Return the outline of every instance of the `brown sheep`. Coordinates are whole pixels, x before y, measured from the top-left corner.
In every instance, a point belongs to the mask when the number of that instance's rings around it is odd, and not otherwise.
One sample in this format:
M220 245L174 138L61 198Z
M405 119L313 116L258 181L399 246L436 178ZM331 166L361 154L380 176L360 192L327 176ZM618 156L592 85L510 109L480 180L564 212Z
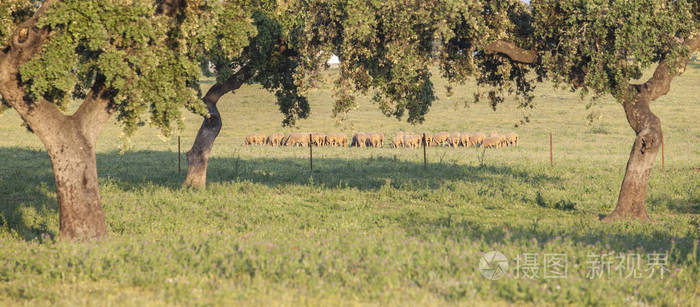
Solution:
M513 145L517 146L519 142L519 137L517 133L511 132L506 136L507 140L507 145Z
M384 137L383 133L371 132L368 136L368 144L366 145L377 148L379 147L383 147Z
M468 147L469 145L471 134L470 134L466 132L462 132L460 138L460 145L464 147Z
M449 138L449 144L450 146L455 148L459 146L461 141L461 134L459 133L452 133Z
M483 140L481 144L481 147L486 148L497 148L501 146L501 143L502 139L498 136L491 136L493 137L488 137Z
M444 146L449 144L449 142L450 134L447 132L440 132L435 135L433 139L433 144L437 146L437 145Z
M479 132L472 135L472 136L470 139L470 143L474 146L481 145L486 136L485 134Z
M297 146L306 147L308 146L310 142L309 135L308 133L290 133L285 139L285 145L288 146Z
M313 133L311 134L312 142L315 146L322 146L326 145L325 140L326 140L326 136L325 134L317 133Z
M260 133L253 133L246 136L244 143L244 145L261 145L265 144L265 135Z
M334 146L332 147L338 146L338 140L337 142L336 137L334 134L330 134L325 136L325 144L328 146Z
M404 147L409 148L415 148L413 147L417 145L414 143L413 135L408 134L404 134L403 137L403 141Z
M416 147L422 147L422 138L423 140L422 134L414 134L413 137L413 141L416 145Z
M274 133L267 137L266 144L272 146L279 146L281 143L284 137L285 136L281 133Z
M405 145L404 140L404 133L402 132L397 132L397 133L393 139L392 142L392 147L395 148L402 147Z
M500 140L501 144L501 147L507 146L508 144L508 140L506 135L500 134L497 136L499 137L501 141Z
M369 135L365 133L360 132L353 135L353 140L351 146L358 147L365 147L368 143Z
M348 145L348 139L347 135L340 133L335 135L335 139L337 144L342 147L347 147Z
M410 148L417 148L421 146L422 139L422 135L404 135L404 146Z

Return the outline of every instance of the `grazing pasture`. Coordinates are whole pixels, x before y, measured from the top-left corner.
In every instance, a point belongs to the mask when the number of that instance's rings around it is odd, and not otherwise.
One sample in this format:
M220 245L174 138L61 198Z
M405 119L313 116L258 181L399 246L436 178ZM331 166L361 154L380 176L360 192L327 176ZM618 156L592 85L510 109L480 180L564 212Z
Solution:
M689 64L688 72L674 80L671 92L651 104L655 113L661 118L665 137L665 171L659 158L651 178L647 204L653 222L601 223L598 218L614 209L634 134L626 122L622 106L605 96L588 110L576 94L543 85L537 90L536 109L524 113L509 100L495 112L486 105L469 103L476 88L470 83L452 89L455 94L447 98L444 81L436 80L441 99L433 105L423 124L415 126L385 117L366 99L339 126L332 117L331 71L324 75L327 80L309 94L312 115L294 128L283 128L274 96L255 86L246 86L218 102L224 124L209 165L207 190L181 189L186 174L177 172L177 138L160 138L156 129L144 126L131 140L122 140L117 124L107 125L99 137L97 163L109 237L91 244L56 240L59 224L50 160L37 138L28 133L13 110L0 116L0 305L154 305L169 304L322 305L405 304L438 305L657 305L700 306L700 124L700 64ZM292 133L302 131L319 131L348 135L363 131L384 131L383 148L314 147L314 170L310 172L307 147L244 146L250 133ZM489 151L478 147L428 147L428 169L423 168L423 151L409 148L390 148L397 131L417 133L451 131L518 133L520 144ZM614 256L641 255L641 269L649 268L649 255L669 255L664 264L635 278L617 275L621 270L591 277L592 261L601 255ZM509 274L495 281L482 277L478 268L482 252L499 251L509 259ZM544 255L566 255L566 277L544 278ZM538 254L534 279L515 272L517 255ZM181 137L183 149L190 147L202 119L187 113ZM554 167L549 167L549 132L553 134ZM514 129L514 124L528 114L532 123ZM266 143L259 136L249 141Z

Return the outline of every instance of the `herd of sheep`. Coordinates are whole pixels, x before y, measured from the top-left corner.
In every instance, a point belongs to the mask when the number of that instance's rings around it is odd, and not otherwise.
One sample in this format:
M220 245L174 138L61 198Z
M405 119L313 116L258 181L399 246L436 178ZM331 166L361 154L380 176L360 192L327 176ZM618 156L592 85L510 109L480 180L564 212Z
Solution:
M360 132L354 133L351 139L343 133L330 134L316 133L292 133L285 135L281 133L276 133L266 136L260 133L254 133L246 136L244 144L249 145L290 146L308 147L311 143L313 146L356 147L383 147L385 138L383 133L374 132L366 133ZM404 132L398 132L391 141L391 147L396 148L418 148L422 146L424 137L426 146L472 147L495 148L518 145L519 137L517 133L501 134L494 131L487 135L483 133L457 133L441 132L436 134L428 133L419 134Z

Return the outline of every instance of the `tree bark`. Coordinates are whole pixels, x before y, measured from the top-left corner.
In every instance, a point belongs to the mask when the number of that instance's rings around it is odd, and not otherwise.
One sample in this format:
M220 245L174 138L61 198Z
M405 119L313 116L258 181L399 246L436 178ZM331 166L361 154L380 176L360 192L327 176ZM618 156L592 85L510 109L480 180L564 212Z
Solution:
M202 188L206 186L206 174L208 165L208 161L214 142L222 127L222 122L220 113L217 107L218 102L222 96L241 87L250 76L250 70L244 67L238 72L225 82L216 84L209 89L203 100L206 104L208 113L205 117L196 137L192 147L187 153L188 169L184 185L196 188Z
M89 240L107 235L105 218L100 199L96 163L95 146L99 132L113 112L110 98L101 82L102 79L98 79L85 100L74 114L70 116L65 115L52 103L44 99L30 101L26 96L26 90L19 80L19 68L28 57L22 53L29 49L39 50L33 44L23 49L13 49L0 60L0 93L7 103L16 111L43 143L49 154L53 168L60 219L60 236L69 239Z
M604 221L611 221L621 219L627 219L650 220L645 208L645 203L649 180L661 143L662 132L660 119L650 110L648 97L642 96L636 99L624 101L623 105L629 123L636 135L627 165L616 207L612 213L604 218Z
M651 102L667 94L670 90L672 81L675 75L684 72L687 62L678 67L676 72L672 71L666 60L662 60L656 68L652 77L644 83L630 85L631 98L624 99L623 104L628 122L636 134L635 141L627 165L616 207L612 213L605 217L603 221L612 221L622 219L628 219L651 220L646 211L645 201L648 183L662 140L662 132L660 120L650 109ZM691 53L700 49L700 34L695 34L686 39L684 43Z
M81 123L71 118L56 128L58 135L54 137L54 141L46 145L53 167L60 218L60 236L66 238L87 240L107 236L105 217L101 202L99 191L95 149L95 140L90 137L91 132L87 133L80 128Z

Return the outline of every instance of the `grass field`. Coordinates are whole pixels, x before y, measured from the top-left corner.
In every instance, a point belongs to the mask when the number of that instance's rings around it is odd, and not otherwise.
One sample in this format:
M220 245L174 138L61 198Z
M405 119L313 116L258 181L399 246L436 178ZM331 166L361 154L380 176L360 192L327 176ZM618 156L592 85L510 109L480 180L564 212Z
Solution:
M509 101L495 112L484 104L466 104L475 89L473 83L458 87L453 97L445 98L442 81L437 81L441 99L434 104L424 124L415 126L384 117L367 99L339 127L331 117L332 99L328 85L311 92L312 116L293 129L283 129L273 95L251 85L220 101L224 124L209 165L208 189L199 191L180 188L185 176L177 172L176 138L159 138L156 130L145 126L132 138L133 148L120 155L120 127L115 123L103 129L97 148L101 191L110 237L94 244L57 241L58 217L50 160L37 138L21 127L21 121L12 110L0 116L0 305L314 305L593 305L604 306L637 305L700 306L700 163L700 65L691 65L687 73L675 80L671 93L652 104L665 132L665 170L661 170L661 156L651 178L647 206L654 223L600 223L598 218L613 210L634 136L619 105L605 97L589 110L576 94L542 85L537 91L537 108L529 113L533 121L520 129L512 127L524 114ZM307 148L242 147L244 135L253 132L319 131L326 132L382 131L390 139L396 131L516 131L521 137L521 146L494 150L429 148L428 167L424 170L421 150L397 149L314 148L314 172L309 171ZM621 255L640 255L639 278L617 275L634 271L610 268L610 276L588 276L598 259L608 260ZM481 254L491 251L502 252L511 265L507 276L494 281L482 277L478 268ZM544 278L545 255L567 255L564 278ZM190 147L202 119L187 113L182 134L183 151ZM536 278L524 278L515 259L536 253ZM554 167L549 166L549 132L553 133ZM654 267L650 261L654 255L668 255L666 262ZM603 117L589 126L586 115L593 112Z

